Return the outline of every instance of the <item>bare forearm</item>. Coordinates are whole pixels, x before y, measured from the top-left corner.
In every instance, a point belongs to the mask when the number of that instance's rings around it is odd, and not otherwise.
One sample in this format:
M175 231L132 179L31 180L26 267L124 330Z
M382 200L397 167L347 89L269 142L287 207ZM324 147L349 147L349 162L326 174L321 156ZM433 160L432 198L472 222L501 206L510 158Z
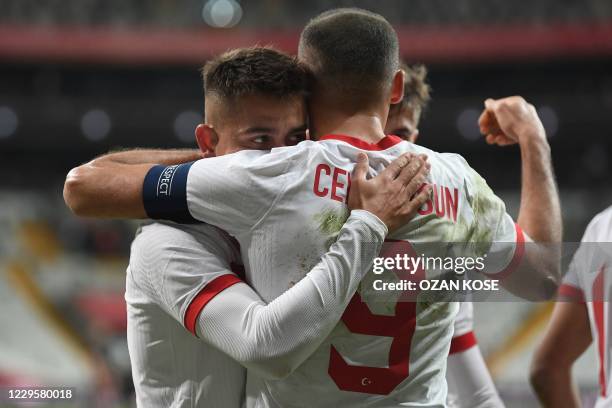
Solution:
M113 152L110 152L93 160L92 163L99 163L112 162L120 164L160 164L167 165L180 164L198 160L204 157L203 153L197 149L131 149Z
M546 408L562 407L573 408L581 408L580 399L576 387L571 378L570 369L553 372L546 372L542 373L540 378L534 378L532 375L532 385L537 396L542 406Z
M155 164L169 165L185 163L201 159L203 155L199 150L191 149L132 149L108 153L73 169L68 173L64 187L64 198L66 203L75 214L88 217L111 218L147 218L142 199L142 183L148 170Z
M588 312L585 304L562 301L556 303L546 332L534 354L530 369L530 382L543 407L580 407L579 395L571 377L571 369L576 360L586 351L592 341Z
M519 225L534 243L527 244L526 257L534 269L528 274L531 278L529 288L534 291L534 297L542 299L547 299L555 295L560 279L560 244L562 237L562 225L559 198L552 167L550 148L544 136L528 138L521 143L522 171L522 183L521 202L518 220ZM525 286L525 281L521 281L518 286Z
M147 218L142 199L142 184L145 176L153 164L134 164L130 165L113 163L95 163L91 162L73 169L68 173L63 190L64 199L69 208L77 215L87 217L136 219Z
M522 188L520 209L518 219L519 226L536 242L559 243L562 237L562 225L559 198L552 167L550 147L544 138L530 138L521 145L522 169Z

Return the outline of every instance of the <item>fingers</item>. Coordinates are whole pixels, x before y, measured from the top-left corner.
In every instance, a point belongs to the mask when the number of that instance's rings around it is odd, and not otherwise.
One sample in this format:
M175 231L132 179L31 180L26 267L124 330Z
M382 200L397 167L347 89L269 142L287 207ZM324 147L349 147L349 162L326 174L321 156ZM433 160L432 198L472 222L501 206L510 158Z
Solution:
M487 98L484 103L485 107L485 109L490 111L494 111L498 103L497 101L491 98Z
M368 156L364 153L359 153L357 157L357 163L354 169L353 174L353 180L365 180L366 178L369 166Z
M489 127L489 123L490 119L489 117L489 113L485 108L479 117L478 122L479 127L481 134L486 134Z
M499 133L500 134L487 134L485 139L488 144L493 145L506 146L511 145L516 143L516 141L512 139L507 137L503 134Z
M419 176L419 173L423 167L425 172L428 173L430 164L426 163L427 157L426 155L419 155L414 159L405 167L402 169L396 179L396 181L400 183L404 186L408 186L414 179ZM417 191L415 189L413 193ZM419 185L423 183L421 182Z
M492 133L502 133L496 116L494 111L487 109L485 109L479 118L478 123L481 134L486 135Z
M419 208L420 208L431 198L432 186L428 184L424 184L420 189L411 199L406 201L404 208L406 214L411 217L415 215Z
M409 181L401 191L402 196L405 197L411 198L424 189L427 184L427 176L429 175L430 167L431 167L429 163L425 163L418 171Z
M401 172L403 168L407 166L411 161L413 155L409 153L406 153L396 159L380 173L382 176L392 180L396 179Z

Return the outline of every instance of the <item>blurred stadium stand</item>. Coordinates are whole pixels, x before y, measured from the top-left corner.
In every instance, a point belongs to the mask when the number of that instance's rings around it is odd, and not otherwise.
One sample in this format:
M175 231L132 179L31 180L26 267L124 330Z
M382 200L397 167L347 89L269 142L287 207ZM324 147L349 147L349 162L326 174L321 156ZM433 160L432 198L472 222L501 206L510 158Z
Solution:
M612 16L612 4L606 0L548 0L513 2L502 0L388 0L384 1L370 0L343 1L321 0L294 2L279 0L252 0L239 2L244 15L240 25L246 27L261 27L264 23L267 28L299 27L314 15L333 7L360 7L383 14L394 24L441 25L455 24L464 25L482 24L487 26L513 23L530 24L593 22L608 21ZM4 22L49 25L57 25L148 26L184 28L202 26L202 1L194 0L3 0L0 4L0 20Z
M485 98L521 94L537 106L550 139L563 205L566 241L578 241L591 216L612 204L612 4L609 0L535 0L527 2L492 0L281 1L185 0L0 0L0 202L0 292L13 294L11 308L28 311L24 318L43 319L57 349L70 363L59 368L55 381L75 381L76 386L87 388L92 396L84 406L106 406L130 400L130 376L125 343L122 295L128 251L135 227L132 223L84 220L72 216L62 203L61 186L67 170L97 155L118 147L194 147L193 128L200 121L203 104L198 68L207 58L230 47L269 43L294 53L301 27L313 15L330 7L358 6L382 13L399 29L403 57L409 62L427 62L434 99L421 125L421 143L436 150L457 152L465 156L507 202L511 213L516 214L519 200L520 165L518 149L489 147L479 137L476 121ZM536 406L526 383L528 358L550 312L546 305L510 304L501 319L497 308L476 304L476 328L503 395L521 407ZM0 335L0 385L12 378L34 377L37 382L49 381L49 362L28 357L28 350L39 346ZM35 307L43 302L54 309L73 340L66 341ZM579 379L585 390L592 390L595 383L593 355L587 356L578 366ZM35 287L36 299L21 297L12 277L18 274ZM16 333L29 329L3 307L0 317ZM210 26L236 25L222 30Z

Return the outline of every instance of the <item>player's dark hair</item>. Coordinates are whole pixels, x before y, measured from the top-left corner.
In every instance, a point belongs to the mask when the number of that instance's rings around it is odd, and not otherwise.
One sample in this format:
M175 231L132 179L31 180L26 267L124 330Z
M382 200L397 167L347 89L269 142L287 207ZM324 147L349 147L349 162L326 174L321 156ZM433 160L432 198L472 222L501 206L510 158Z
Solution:
M204 84L204 91L206 95L212 93L225 98L232 98L252 94L258 94L276 97L282 97L306 94L308 79L307 71L304 66L299 63L297 59L270 47L250 47L235 49L224 53L206 63L201 71Z
M420 64L410 66L403 63L402 62L401 67L405 74L404 81L404 98L400 104L391 105L391 110L400 109L404 106L408 106L412 109L418 109L422 112L425 111L431 99L431 88L427 81L427 69L424 65Z
M345 99L371 105L373 97L378 97L391 86L393 77L399 66L399 46L396 32L385 18L375 13L355 8L341 8L325 12L312 19L302 31L299 47L299 54L313 72L314 86L325 87L326 92L332 91L337 95L342 94Z

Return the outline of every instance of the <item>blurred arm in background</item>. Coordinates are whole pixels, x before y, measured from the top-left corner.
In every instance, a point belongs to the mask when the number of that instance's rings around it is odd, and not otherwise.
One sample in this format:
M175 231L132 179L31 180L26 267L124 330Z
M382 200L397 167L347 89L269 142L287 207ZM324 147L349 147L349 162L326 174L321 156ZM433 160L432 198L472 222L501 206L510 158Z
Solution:
M550 323L544 338L536 351L534 358L531 365L530 380L532 386L541 403L545 407L556 407L577 408L581 406L577 389L571 378L572 365L579 358L592 342L588 313L584 302L557 302L555 306Z
M142 202L142 181L150 168L157 164L171 165L195 161L206 156L198 149L175 149L167 150L145 149L134 149L109 153L73 169L67 175L63 192L65 202L75 215L90 217L117 218L148 218Z
M485 135L487 143L505 146L518 143L521 153L522 169L521 202L517 224L525 231L526 242L535 242L543 245L529 244L525 245L525 258L520 267L505 279L504 286L514 294L531 299L549 299L556 293L560 278L560 244L562 236L562 224L559 197L553 172L550 147L547 140L545 131L533 105L529 104L519 95L496 100L490 99L485 100L485 109L479 120L480 132Z

